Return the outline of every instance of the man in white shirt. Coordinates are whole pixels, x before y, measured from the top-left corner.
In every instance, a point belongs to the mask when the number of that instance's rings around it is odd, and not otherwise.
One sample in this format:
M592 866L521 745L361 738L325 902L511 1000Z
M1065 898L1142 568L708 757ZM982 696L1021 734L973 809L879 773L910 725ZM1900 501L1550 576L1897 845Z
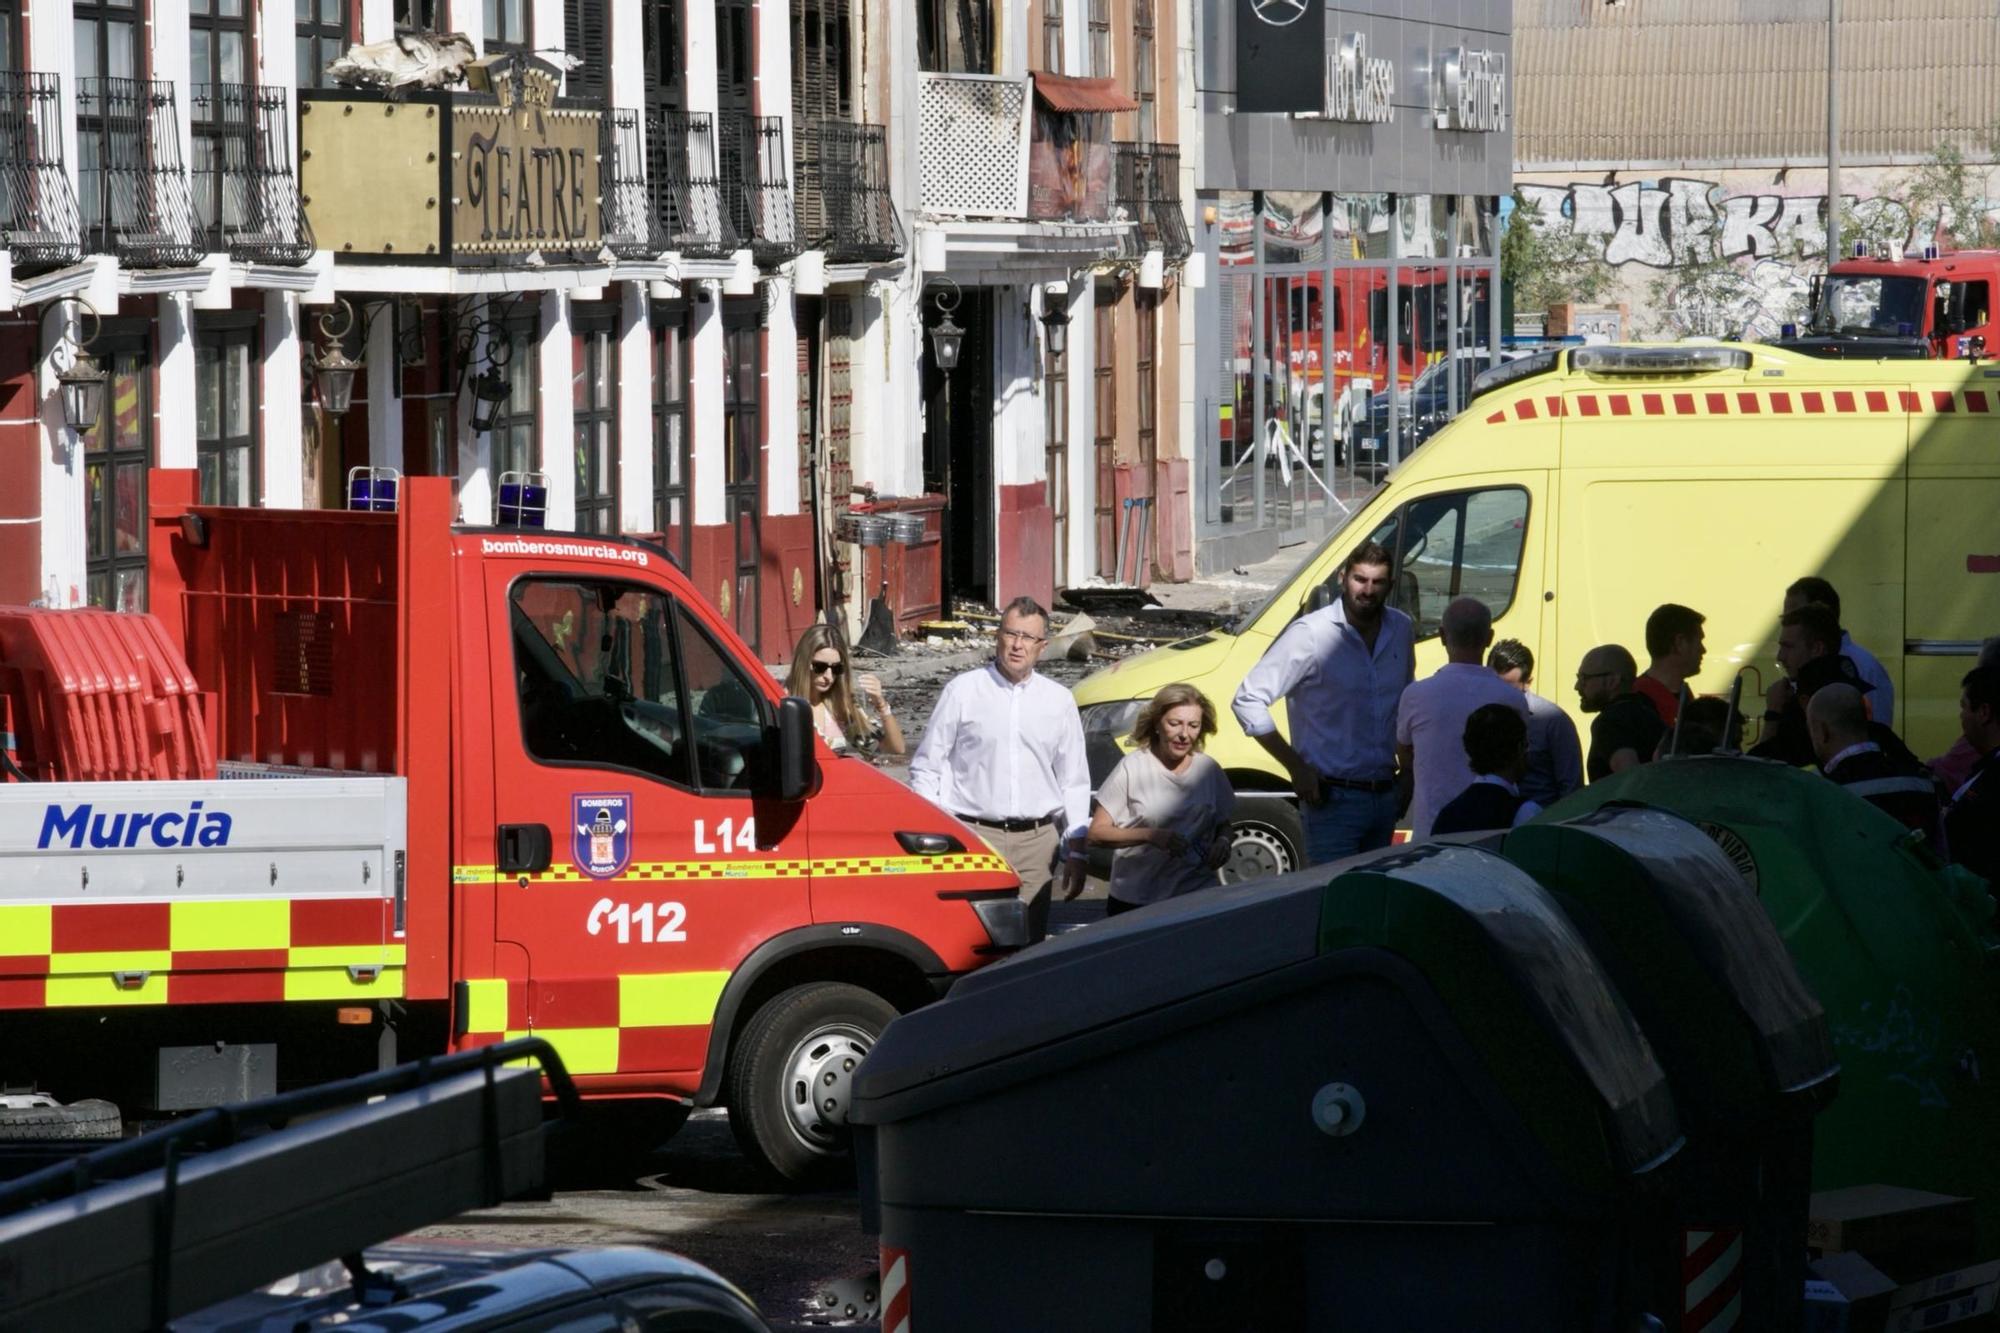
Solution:
M1854 641L1841 622L1841 603L1837 590L1824 578L1809 575L1794 581L1786 590L1781 612L1788 614L1809 603L1818 602L1827 606L1841 625L1838 653L1851 660L1860 678L1870 687L1866 692L1867 706L1872 720L1894 729L1894 684L1886 670L1872 652Z
M1482 660L1493 639L1491 612L1483 602L1468 596L1451 601L1441 616L1440 635L1449 660L1430 677L1410 684L1403 692L1397 717L1398 756L1405 771L1413 774L1413 796L1408 817L1412 841L1429 837L1436 814L1470 785L1475 777L1464 744L1467 718L1482 705L1497 704L1512 708L1521 716L1524 736L1529 710L1521 692L1501 678Z
M1231 708L1246 734L1259 742L1288 773L1299 801L1307 864L1319 864L1390 844L1403 800L1394 745L1397 703L1414 672L1413 627L1409 615L1386 605L1393 561L1381 544L1368 540L1355 549L1339 572L1341 596L1333 605L1300 616L1276 639L1239 687ZM1271 709L1283 699L1291 739L1279 733Z
M1003 612L993 662L953 678L941 692L909 768L911 788L968 824L1016 871L1028 909L1030 942L1045 935L1057 855L1067 844L1073 852L1065 861L1065 897L1074 897L1083 884L1082 840L1089 820L1090 784L1080 713L1069 690L1033 670L1048 640L1049 614L1032 599L1021 596Z

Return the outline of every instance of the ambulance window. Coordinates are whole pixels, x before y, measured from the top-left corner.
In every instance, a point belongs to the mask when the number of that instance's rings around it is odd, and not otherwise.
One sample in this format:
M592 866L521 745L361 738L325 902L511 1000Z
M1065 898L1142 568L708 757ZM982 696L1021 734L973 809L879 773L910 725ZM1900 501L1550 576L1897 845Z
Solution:
M510 594L514 659L524 747L533 758L545 763L628 769L683 786L693 786L688 745L684 744L667 599L653 590L615 582L529 579L517 583Z
M684 612L680 617L687 711L694 742L694 756L701 788L736 791L762 790L770 773L771 764L762 696L695 622Z
M1496 619L1511 606L1520 566L1528 508L1527 492L1515 486L1424 496L1408 503L1374 535L1395 557L1390 603L1412 617L1419 640L1436 636L1445 607L1459 596L1471 596L1486 604Z

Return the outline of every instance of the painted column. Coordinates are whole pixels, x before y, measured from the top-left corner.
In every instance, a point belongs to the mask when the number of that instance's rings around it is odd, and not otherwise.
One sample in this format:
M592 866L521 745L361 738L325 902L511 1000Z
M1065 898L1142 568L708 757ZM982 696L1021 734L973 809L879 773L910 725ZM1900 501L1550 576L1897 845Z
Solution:
M718 284L708 281L695 284L697 295L691 307L689 410L692 515L695 526L716 526L725 522L723 438L723 411L724 355Z
M650 532L657 529L654 494L656 484L652 410L653 393L651 333L648 316L648 286L643 282L618 283L620 295L617 362L619 369L615 385L619 457L620 529L629 532Z
M157 296L158 318L155 412L156 466L170 468L195 468L196 373L192 301L185 292Z
M494 522L496 488L492 470L492 445L490 432L475 432L470 424L476 404L472 384L477 368L482 366L491 341L490 335L481 334L474 344L468 370L463 377L456 409L459 520L467 525L489 525ZM480 313L489 317L494 313L489 303Z
M360 31L356 39L357 45L390 40L394 34L394 0L360 0ZM455 21L446 23L447 30L464 31L478 42L477 25L471 28L454 25L456 20L462 19L463 15L454 12L449 15ZM288 14L284 21L287 26L292 21Z
M396 311L391 307L379 311L370 329L365 350L369 461L372 466L402 469L404 461L404 429L400 358L395 329Z
M765 426L766 478L765 512L770 515L794 515L802 512L800 479L798 329L790 283L778 276L770 279L769 314L766 327L766 352L762 401Z
M66 342L65 330L73 328L65 304L45 309L38 332L40 359L36 380L43 437L51 446L42 451L41 480L42 510L41 534L42 598L49 607L68 607L82 604L86 594L86 496L80 437L64 425L56 375L73 361L74 353ZM110 392L107 385L105 415L110 413Z
M192 164L192 129L193 109L190 99L189 0L151 0L148 26L151 40L149 75L152 80L172 83L180 159L183 164ZM291 19L287 18L283 30L289 36Z
M1086 277L1070 283L1067 295L1044 290L1043 301L1066 301L1070 320L1067 329L1065 360L1069 400L1067 461L1069 473L1067 574L1071 583L1080 583L1097 573L1095 433L1095 347L1094 284Z
M575 530L575 471L573 411L573 349L565 294L553 291L540 296L537 400L537 423L540 440L540 466L547 477L547 527L552 530Z
M265 293L264 307L258 437L263 492L259 503L270 508L299 508L305 506L302 410L301 317L297 293L277 291Z

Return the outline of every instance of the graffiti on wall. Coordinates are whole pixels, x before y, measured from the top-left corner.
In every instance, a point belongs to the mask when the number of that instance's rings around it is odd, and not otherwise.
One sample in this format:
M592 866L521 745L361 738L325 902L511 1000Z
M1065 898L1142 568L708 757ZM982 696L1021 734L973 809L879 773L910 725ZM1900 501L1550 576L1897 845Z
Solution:
M1727 193L1723 185L1690 176L1609 185L1579 182L1516 185L1521 198L1537 206L1542 228L1566 227L1579 235L1601 239L1603 260L1614 266L1634 264L1657 269L1670 268L1693 253L1736 259L1789 261L1821 257L1826 245L1826 198L1825 194ZM1851 228L1879 238L1910 242L1920 225L1903 203L1891 198L1845 195ZM1925 231L1935 231L1937 220L1929 218Z

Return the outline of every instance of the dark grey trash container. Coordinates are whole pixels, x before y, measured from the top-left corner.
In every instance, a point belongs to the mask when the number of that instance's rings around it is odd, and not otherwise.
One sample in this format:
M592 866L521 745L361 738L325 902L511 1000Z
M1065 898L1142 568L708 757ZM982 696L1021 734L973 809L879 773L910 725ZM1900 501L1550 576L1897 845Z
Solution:
M883 1240L885 1313L908 1313L912 1333L1036 1330L1629 1330L1659 1281L1644 1271L1646 1186L1681 1143L1671 1095L1643 1037L1565 917L1531 878L1488 850L1430 844L1352 864L1329 884L1326 870L1186 897L1061 939L965 979L946 1000L894 1021L858 1073L853 1104L865 1224Z
M1687 1143L1674 1165L1669 1211L1662 1221L1660 1243L1683 1270L1674 1303L1686 1328L1794 1329L1802 1325L1814 1118L1838 1089L1838 1066L1822 1008L1796 971L1782 937L1734 865L1699 827L1664 811L1609 805L1569 821L1525 826L1508 835L1503 853L1556 895L1634 1011L1671 1079Z

